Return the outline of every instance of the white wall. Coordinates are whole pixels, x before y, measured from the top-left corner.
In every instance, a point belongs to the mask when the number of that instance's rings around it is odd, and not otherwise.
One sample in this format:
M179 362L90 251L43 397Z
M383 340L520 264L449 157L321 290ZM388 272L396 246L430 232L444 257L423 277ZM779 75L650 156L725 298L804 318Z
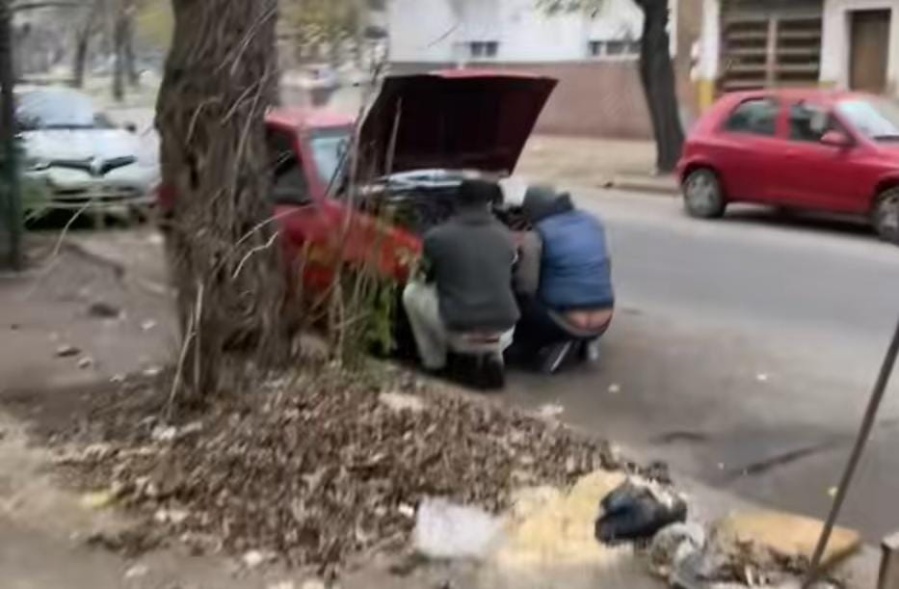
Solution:
M841 89L849 86L850 34L850 11L873 9L892 9L887 69L888 88L892 89L893 94L899 95L899 0L825 0L822 39L822 57L820 78L822 82L834 84Z
M392 62L455 62L454 45L460 18L454 11L450 0L389 0L388 7L389 56Z
M608 0L603 10L593 20L580 13L563 13L549 16L538 8L536 0L391 0L389 5L390 60L396 62L464 62L467 54L465 43L476 41L495 41L499 43L499 53L495 60L503 62L541 62L582 60L588 58L588 42L625 39L639 40L643 19L642 11L630 0ZM676 33L672 19L672 52L676 44ZM671 0L672 14L676 14L677 0Z
M536 2L532 0L504 0L502 8L502 36L499 56L503 61L522 62L549 61L560 61L585 58L586 53L585 25L582 15L566 13L550 16L536 9Z

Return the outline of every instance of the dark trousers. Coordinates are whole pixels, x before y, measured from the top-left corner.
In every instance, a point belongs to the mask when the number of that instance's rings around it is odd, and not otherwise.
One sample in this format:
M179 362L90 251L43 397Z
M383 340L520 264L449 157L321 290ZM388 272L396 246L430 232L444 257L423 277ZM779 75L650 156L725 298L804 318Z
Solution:
M587 342L600 338L605 331L605 327L591 334L577 333L570 331L554 317L546 306L534 297L520 295L517 297L521 316L516 328L512 352L515 357L526 361L534 357L542 350L548 347L568 341L578 341Z

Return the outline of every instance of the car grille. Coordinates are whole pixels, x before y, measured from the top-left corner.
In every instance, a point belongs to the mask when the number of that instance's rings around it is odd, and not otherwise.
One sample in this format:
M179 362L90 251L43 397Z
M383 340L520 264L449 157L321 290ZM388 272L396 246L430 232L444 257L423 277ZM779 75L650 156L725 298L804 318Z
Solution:
M62 168L73 169L86 172L96 177L103 176L116 169L130 165L136 162L137 158L133 156L124 156L107 160L95 160L91 159L77 160L54 160L50 162L50 166Z
M54 202L70 204L86 204L91 202L104 203L113 203L130 200L139 197L142 193L138 188L123 186L107 187L71 188L57 188L52 191Z

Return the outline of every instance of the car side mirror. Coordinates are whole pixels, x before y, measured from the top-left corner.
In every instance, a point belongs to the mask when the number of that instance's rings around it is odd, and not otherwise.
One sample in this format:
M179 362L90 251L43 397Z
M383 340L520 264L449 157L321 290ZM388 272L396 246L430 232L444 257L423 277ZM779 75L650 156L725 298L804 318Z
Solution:
M832 130L825 133L820 139L820 143L827 146L844 149L850 147L852 144L852 140L846 133Z

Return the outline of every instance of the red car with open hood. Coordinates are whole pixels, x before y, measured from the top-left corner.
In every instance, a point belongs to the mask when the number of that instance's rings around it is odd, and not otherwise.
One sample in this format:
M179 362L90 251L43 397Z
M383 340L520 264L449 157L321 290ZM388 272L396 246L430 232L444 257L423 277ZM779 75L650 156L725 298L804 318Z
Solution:
M308 294L324 293L331 286L336 264L374 264L381 275L403 284L409 276L409 262L419 255L423 232L447 218L453 209L456 191L463 178L472 173L501 177L512 173L537 120L557 81L550 78L483 70L454 70L419 75L388 77L358 128L350 118L318 111L276 109L267 114L266 128L273 172L272 197L288 260L302 265L302 284ZM368 179L356 190L348 190L349 168L355 169L358 177ZM358 142L358 157L350 163L345 156L353 141ZM165 210L173 197L162 190L161 207Z
M266 122L275 160L275 203L289 257L303 260L304 288L318 293L329 287L338 259L350 264L375 262L381 274L402 283L408 278L409 262L420 253L422 233L451 214L456 190L465 175L475 173L503 176L512 173L538 117L555 84L553 79L495 72L458 70L428 74L387 78L359 128L357 159L351 163L342 156L353 140L350 122L287 111L272 111ZM367 181L358 190L348 191L348 168ZM389 207L391 222L384 222L385 207Z

